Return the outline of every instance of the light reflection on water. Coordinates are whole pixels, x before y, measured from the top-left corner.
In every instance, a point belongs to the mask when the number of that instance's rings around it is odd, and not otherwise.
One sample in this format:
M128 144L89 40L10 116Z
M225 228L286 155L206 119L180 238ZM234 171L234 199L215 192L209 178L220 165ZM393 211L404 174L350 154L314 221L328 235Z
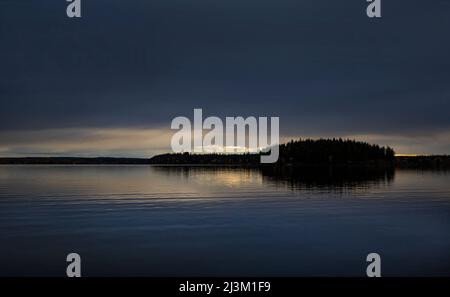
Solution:
M322 275L365 275L365 256L370 252L379 252L383 257L383 275L450 275L450 176L447 172L387 171L367 172L318 172L309 171L279 176L254 169L191 167L105 166L0 166L0 275L65 275L65 257L70 251L82 254L84 275L230 275L299 276Z

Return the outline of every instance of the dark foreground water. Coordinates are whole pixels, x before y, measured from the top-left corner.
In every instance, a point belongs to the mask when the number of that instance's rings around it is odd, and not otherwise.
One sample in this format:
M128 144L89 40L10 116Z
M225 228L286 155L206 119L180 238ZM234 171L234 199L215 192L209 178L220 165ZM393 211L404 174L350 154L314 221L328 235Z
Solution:
M223 168L162 168L143 166L0 166L0 275L46 275L65 276L67 253L78 252L82 259L82 275L87 276L359 276L365 276L367 253L376 252L382 256L382 274L386 276L409 275L450 275L450 173L440 172L401 171L371 178L355 174L354 180L318 179L307 174L297 179L281 179L263 175L258 170Z

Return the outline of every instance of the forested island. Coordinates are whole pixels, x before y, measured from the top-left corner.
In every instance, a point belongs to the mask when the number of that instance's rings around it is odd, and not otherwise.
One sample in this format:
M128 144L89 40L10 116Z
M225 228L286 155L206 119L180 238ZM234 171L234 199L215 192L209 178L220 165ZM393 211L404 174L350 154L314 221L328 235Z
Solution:
M173 153L164 154L155 156L149 159L149 163L155 165L208 165L247 166L260 167L266 169L279 169L293 167L321 167L326 166L343 167L347 166L393 167L409 169L450 169L450 155L396 156L395 151L391 148L354 140L345 140L340 139L324 139L314 140L310 139L300 140L293 140L279 146L279 158L277 162L272 164L260 164L260 154L245 153L243 154L221 154L217 153L211 154Z
M277 162L272 164L265 164L260 166L290 166L313 165L334 165L357 164L392 164L395 159L395 152L390 148L352 140L334 139L325 139L313 140L307 139L288 142L279 146L279 157ZM165 164L178 165L197 165L201 164L208 165L260 165L260 154L251 153L237 154L221 154L217 153L211 154L171 153L173 154L166 154L158 155L150 159L150 163L161 165Z

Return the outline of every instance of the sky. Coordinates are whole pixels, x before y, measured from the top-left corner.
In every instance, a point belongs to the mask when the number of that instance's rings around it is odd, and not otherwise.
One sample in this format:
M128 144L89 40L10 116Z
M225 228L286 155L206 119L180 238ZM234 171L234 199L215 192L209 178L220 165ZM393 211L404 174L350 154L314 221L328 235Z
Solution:
M127 0L82 0L82 18L72 20L66 16L67 1L62 0L0 0L0 156L118 156L145 157L170 150L171 120L177 116L193 117L193 108L202 108L204 116L279 116L281 139L333 137L351 138L393 147L397 153L450 154L450 0L382 0L382 18L373 20L366 16L366 0Z

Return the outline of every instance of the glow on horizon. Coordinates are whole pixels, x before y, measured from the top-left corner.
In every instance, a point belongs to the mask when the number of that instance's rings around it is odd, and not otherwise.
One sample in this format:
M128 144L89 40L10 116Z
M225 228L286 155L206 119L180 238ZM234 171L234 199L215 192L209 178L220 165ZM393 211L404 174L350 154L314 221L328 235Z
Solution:
M171 152L170 141L174 131L164 127L154 128L141 128L75 128L17 131L0 131L0 157L36 157L43 156L47 157L56 156L91 157L151 157L158 154ZM324 134L314 135L299 131L298 134L280 135L280 143L286 143L292 139L307 138L314 139L340 137L344 139L353 139L391 147L398 152L395 156L417 156L444 155L450 153L450 132L446 132L422 136L367 134L343 134L339 136L334 134ZM252 152L245 148L229 147L243 152ZM213 151L215 147L207 147L205 151Z

